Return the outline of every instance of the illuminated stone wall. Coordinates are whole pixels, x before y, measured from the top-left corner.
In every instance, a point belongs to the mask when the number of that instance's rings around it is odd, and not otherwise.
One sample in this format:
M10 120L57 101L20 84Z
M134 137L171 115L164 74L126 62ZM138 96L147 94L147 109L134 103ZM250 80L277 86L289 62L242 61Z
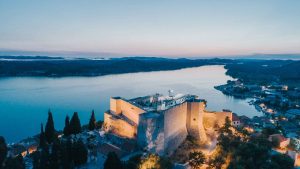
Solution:
M139 115L145 112L145 111L134 105L126 101L122 100L121 103L121 110L122 114L132 121L136 123L137 124L139 124Z
M110 111L111 111L118 115L121 114L121 100L122 102L121 98L117 97L113 97L115 98L110 98Z
M138 128L137 141L137 142L139 146L144 148L148 151L162 155L164 154L164 127L163 129L164 124L164 120L163 115L159 114L156 114L147 113L140 115L140 120Z
M169 109L164 112L164 133L165 141L164 145L165 153L168 154L175 150L186 138L187 134L186 122L187 114L187 104L185 101L185 103L175 106Z
M226 117L230 117L229 118L232 122L232 112L204 112L203 117L203 124L205 128L214 128L218 126L218 127L222 127L224 125Z
M113 133L122 137L131 138L135 138L135 137L137 133L137 127L130 124L124 120L120 119L121 118L116 118L112 115L106 112L105 114L104 112L104 127L106 132L109 132Z
M123 99L119 98L111 98L110 101L110 110L114 112L118 115L122 114L123 115L127 117L130 120L137 124L139 123L139 114L144 113L145 111L138 107L130 103Z
M110 132L123 137L131 138L135 138L137 133L137 126L139 122L139 116L140 114L145 112L145 111L134 105L119 97L115 97L110 99L110 111L105 113L104 114L104 122L106 126L106 132ZM122 116L123 118L120 118L116 116ZM127 120L124 120L124 118L127 118Z
M205 103L203 102L188 102L187 105L187 120L186 124L189 135L193 136L195 138L201 142L201 143L205 143L207 140L206 133L203 126L203 116L205 107Z

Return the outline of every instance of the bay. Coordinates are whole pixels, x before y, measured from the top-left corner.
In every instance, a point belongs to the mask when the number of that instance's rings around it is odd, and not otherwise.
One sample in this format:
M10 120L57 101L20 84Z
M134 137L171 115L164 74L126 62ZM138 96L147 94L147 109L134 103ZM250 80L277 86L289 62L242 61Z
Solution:
M220 91L214 89L214 86L224 84L229 80L233 79L225 74L226 70L221 66L205 66L194 68L190 68L172 71L162 71L150 72L132 73L116 75L111 75L95 77L64 77L60 78L38 77L20 77L0 78L0 135L5 137L8 143L15 142L36 134L40 133L40 124L46 122L48 109L50 109L53 114L56 129L63 130L65 115L72 116L73 112L78 112L82 124L87 124L92 110L95 110L97 120L102 120L104 111L109 110L109 98L113 96L120 96L126 98L130 98L157 93L168 94L168 90L173 90L177 93L186 93L198 95L202 98L207 100L207 109L213 111L220 111L223 109L229 109L238 114L252 117L256 115L262 115L254 107L248 104L247 100L236 99L232 97L223 95Z

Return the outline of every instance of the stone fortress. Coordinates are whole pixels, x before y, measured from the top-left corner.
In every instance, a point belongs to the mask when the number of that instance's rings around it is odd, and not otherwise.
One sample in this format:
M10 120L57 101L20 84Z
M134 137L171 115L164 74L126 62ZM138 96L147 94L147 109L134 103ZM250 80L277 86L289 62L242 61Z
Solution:
M185 95L181 94L173 95L170 93L167 97L160 94L156 94L132 99L128 100L120 97L112 97L110 100L110 109L104 113L104 130L109 133L112 133L118 136L136 140L139 147L148 150L148 151L162 155L170 155L186 138L188 134L193 137L201 143L206 143L207 139L206 128L220 126L224 124L226 116L232 121L232 112L228 111L220 112L209 112L205 110L206 105L206 101L197 97L199 96L191 95Z

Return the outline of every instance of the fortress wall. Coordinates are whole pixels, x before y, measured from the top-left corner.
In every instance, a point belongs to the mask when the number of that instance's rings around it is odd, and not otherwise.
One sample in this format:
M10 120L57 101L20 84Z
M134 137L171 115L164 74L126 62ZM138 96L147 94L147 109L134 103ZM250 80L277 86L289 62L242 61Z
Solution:
M110 101L110 110L114 112L118 115L122 114L132 121L138 124L139 120L139 114L144 113L145 111L138 107L120 98L111 98Z
M156 117L146 117L142 114L141 116L140 114L140 120L138 128L137 141L139 147L146 149L152 153L156 153L160 155L163 155L164 151L164 130L163 126L164 120L163 115L159 115Z
M189 134L198 140L202 142L204 142L207 140L206 133L203 126L203 116L205 107L205 103L203 102L188 102L187 105L187 120L186 124L187 128Z
M110 98L110 110L119 115L120 113L121 115L121 99L119 98Z
M204 112L203 117L203 123L205 128L209 128L213 127L218 126L220 127L224 125L226 117L230 117L229 118L232 122L232 112Z
M111 111L116 113L112 114L108 113L104 113L104 120L106 125L108 126L106 130L120 136L131 138L136 138L139 146L146 149L151 152L155 153L169 155L185 140L187 135L190 134L197 138L202 142L206 142L206 133L204 128L209 128L217 126L223 126L225 122L225 118L228 117L232 120L232 112L205 112L205 102L185 102L179 105L177 105L160 113L154 113L146 112L142 109L121 98L111 98L110 102ZM117 117L117 116L121 114L137 124L137 127L129 121L122 119L122 116Z
M199 103L192 102L188 102L187 105L187 130L190 131L188 130L194 131L193 129L197 128L200 119L199 118Z
M137 124L139 123L139 114L144 113L145 111L138 107L124 100L122 100L121 103L121 110L123 115Z
M115 118L111 115L107 113L104 113L104 120L106 127L105 131L113 133L122 137L131 138L135 138L135 137L137 133L137 128L134 126L133 126L125 121L121 119Z
M187 104L186 102L182 104L181 104L169 109L164 112L164 135L165 139L164 142L165 154L169 154L173 151L186 139L187 133L186 125L187 111Z

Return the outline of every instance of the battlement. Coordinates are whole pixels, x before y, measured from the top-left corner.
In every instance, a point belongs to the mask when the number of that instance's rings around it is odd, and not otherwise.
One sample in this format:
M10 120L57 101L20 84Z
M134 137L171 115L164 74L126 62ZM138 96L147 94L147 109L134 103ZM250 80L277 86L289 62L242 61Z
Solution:
M146 111L163 111L171 108L175 106L183 103L187 101L199 102L203 102L206 100L200 99L197 97L199 96L186 94L187 95L182 94L178 94L169 96L165 96L157 93L157 94L145 96L143 97L139 97L128 100L131 103L137 106Z

